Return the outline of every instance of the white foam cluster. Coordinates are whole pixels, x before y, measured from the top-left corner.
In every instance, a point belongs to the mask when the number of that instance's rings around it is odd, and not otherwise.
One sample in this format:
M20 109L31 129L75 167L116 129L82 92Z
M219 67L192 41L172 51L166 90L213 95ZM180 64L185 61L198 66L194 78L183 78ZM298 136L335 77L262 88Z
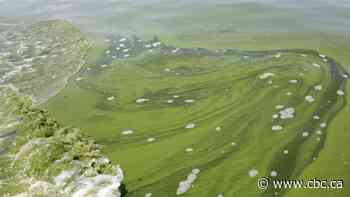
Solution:
M156 42L152 44L153 47L157 47L161 46L162 43L160 42Z
M327 127L327 123L324 122L320 124L320 127L323 128Z
M267 78L275 76L275 74L273 73L264 73L258 77L261 79L267 79Z
M185 103L194 103L196 101L193 99L187 99L186 98Z
M180 51L180 48L177 48L173 50L172 49L172 53L176 53Z
M313 118L315 120L320 120L320 116L316 115L314 115Z
M144 98L139 98L135 101L138 103L142 103L150 101L150 99Z
M73 197L97 196L100 197L120 197L121 195L119 188L123 179L123 173L119 167L117 167L117 174L116 176L103 174L102 175L98 175L94 177L82 177L74 184L78 186L77 187L74 192L72 196Z
M152 197L152 193L147 193L146 192L145 197Z
M322 66L316 63L313 63L312 65L317 68L320 68Z
M305 97L305 100L310 103L314 102L315 100L313 96L312 96L309 95Z
M276 177L278 174L278 172L273 170L273 171L270 172L270 176L272 177Z
M273 131L279 131L283 130L283 127L280 125L273 125L272 128Z
M298 83L298 80L289 80L289 83L294 84Z
M75 174L75 171L71 170L69 171L62 171L59 175L54 178L54 182L57 186L61 187L62 185L62 187L66 185L67 181Z
M198 175L200 172L200 170L198 169L193 169L191 173L187 176L187 179L180 182L176 192L177 195L181 195L185 193L194 186L193 185L193 184L196 179L197 179Z
M279 118L279 114L274 114L273 113L272 118L275 119Z
M318 86L314 86L314 90L319 91L321 91L323 87L321 86L323 85L316 85Z
M21 180L25 183L29 183L28 191L16 195L16 197L48 196L60 196L83 197L87 197L91 196L100 197L121 197L121 192L120 194L119 188L124 177L123 173L119 166L113 166L114 171L116 172L115 175L100 174L92 177L78 176L78 173L74 171L62 171L59 175L54 178L54 183L44 181L40 181L29 179Z
M124 42L127 41L127 38L122 38L118 41L120 42Z
M282 109L286 107L283 105L276 105L275 108L275 109L279 110L280 109Z
M111 101L115 99L115 97L113 96L111 96L106 99L109 101Z
M302 136L305 138L309 136L309 132L306 131L302 133Z
M290 107L288 108L287 108L279 112L281 120L282 119L290 119L294 118L295 109L291 107Z
M337 95L342 96L346 95L344 94L346 93L342 90L337 90Z
M190 123L185 126L186 129L190 129L195 128L196 125L194 123Z
M130 135L134 133L134 131L132 130L125 130L121 132L123 136L124 135Z
M248 172L249 177L253 177L252 178L258 175L258 171L256 169L252 169L248 171Z

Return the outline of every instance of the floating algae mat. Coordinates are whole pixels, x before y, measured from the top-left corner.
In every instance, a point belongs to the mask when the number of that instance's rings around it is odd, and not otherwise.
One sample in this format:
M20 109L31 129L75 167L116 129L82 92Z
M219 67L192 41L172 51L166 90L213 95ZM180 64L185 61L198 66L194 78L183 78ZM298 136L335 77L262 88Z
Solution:
M158 196L167 197L179 195L200 197L211 196L261 196L284 195L286 190L274 190L258 191L257 178L264 177L283 179L298 177L312 163L317 160L327 138L327 128L336 114L345 106L345 87L348 75L334 59L310 50L292 50L256 51L189 49L170 47L156 39L152 41L133 40L119 37L105 39L109 46L106 50L99 53L99 58L89 62L71 81L66 88L48 102L46 106L50 113L61 122L79 127L105 147L104 151L112 161L120 164L125 173L125 181L130 197L147 196Z

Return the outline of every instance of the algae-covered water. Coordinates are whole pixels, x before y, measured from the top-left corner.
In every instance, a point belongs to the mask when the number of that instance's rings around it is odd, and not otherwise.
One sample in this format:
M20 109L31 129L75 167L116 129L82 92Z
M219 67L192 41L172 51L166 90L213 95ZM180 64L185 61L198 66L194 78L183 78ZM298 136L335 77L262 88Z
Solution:
M0 147L0 194L7 196L18 194L30 196L93 196L170 197L179 195L192 197L281 196L349 196L350 192L346 185L350 180L348 143L350 139L348 118L350 109L347 104L349 88L348 84L350 59L350 7L347 1L314 0L305 2L291 0L275 1L241 0L137 1L122 0L84 1L4 1L0 2ZM301 179L306 180L339 180L344 186L337 189L259 189L257 183L263 176L271 180Z

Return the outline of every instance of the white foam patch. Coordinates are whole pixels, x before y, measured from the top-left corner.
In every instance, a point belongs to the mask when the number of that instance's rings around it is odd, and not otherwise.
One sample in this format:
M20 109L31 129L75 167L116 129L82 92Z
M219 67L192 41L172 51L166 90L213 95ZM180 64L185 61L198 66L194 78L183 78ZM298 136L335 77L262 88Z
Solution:
M316 85L318 86L314 86L314 90L319 91L321 91L323 87L321 86L323 85Z
M313 118L313 119L318 120L320 120L320 117L318 115L314 115Z
M115 97L113 96L111 96L106 99L109 101L111 101L115 99Z
M320 68L322 66L316 63L313 63L312 65L317 68Z
M305 97L305 100L310 103L314 102L315 100L313 96L309 95Z
M119 167L119 165L116 169L117 172L115 176L102 174L94 177L81 177L77 182L75 185L78 187L74 190L77 190L73 193L72 197L84 197L88 196L107 197L120 197L121 195L119 189L120 186L123 179L123 173ZM95 193L95 195L91 194Z
M150 101L150 99L144 98L138 98L136 101L136 103L144 103Z
M308 137L309 136L309 132L303 132L302 135L304 138Z
M156 42L151 45L154 47L158 47L163 43L159 42Z
M346 93L342 90L337 90L337 95L342 96L346 95L344 94Z
M289 80L289 83L293 84L297 84L298 82L298 80Z
M273 113L272 118L275 119L279 118L279 114L274 114Z
M276 177L278 175L277 171L274 171L274 170L270 172L270 176L272 177Z
M64 186L68 183L65 181L67 181L74 175L75 171L62 171L58 176L54 177L54 181L57 186Z
M193 99L187 99L183 102L188 103L194 103L196 101Z
M265 79L275 76L275 74L273 73L264 73L258 77L261 79Z
M275 108L275 109L279 110L280 109L282 109L286 107L283 105L276 105Z
M193 123L190 123L186 125L185 128L188 129L192 129L196 127L197 126Z
M254 177L258 175L258 171L256 169L252 169L248 171L248 176L253 178Z
M283 130L283 127L279 125L273 125L272 128L273 131L279 131Z
M54 178L54 184L48 182L42 181L38 181L31 179L33 178L23 180L24 183L29 183L30 186L26 192L16 195L16 197L41 196L60 196L83 197L91 196L102 197L121 197L121 192L120 194L119 188L124 177L123 173L119 166L113 166L113 170L115 171L115 175L109 175L103 174L91 177L79 176L74 176L75 172L71 171L62 171L58 176Z
M282 119L290 119L294 118L295 109L292 107L288 107L290 108L287 108L283 110L282 110L279 112L281 120Z
M188 175L186 179L180 182L176 192L177 195L181 195L185 193L190 190L193 186L194 181L196 180L200 172L200 170L198 169L193 169L191 173Z
M130 135L134 133L134 131L132 130L125 130L121 132L123 136L124 135Z

